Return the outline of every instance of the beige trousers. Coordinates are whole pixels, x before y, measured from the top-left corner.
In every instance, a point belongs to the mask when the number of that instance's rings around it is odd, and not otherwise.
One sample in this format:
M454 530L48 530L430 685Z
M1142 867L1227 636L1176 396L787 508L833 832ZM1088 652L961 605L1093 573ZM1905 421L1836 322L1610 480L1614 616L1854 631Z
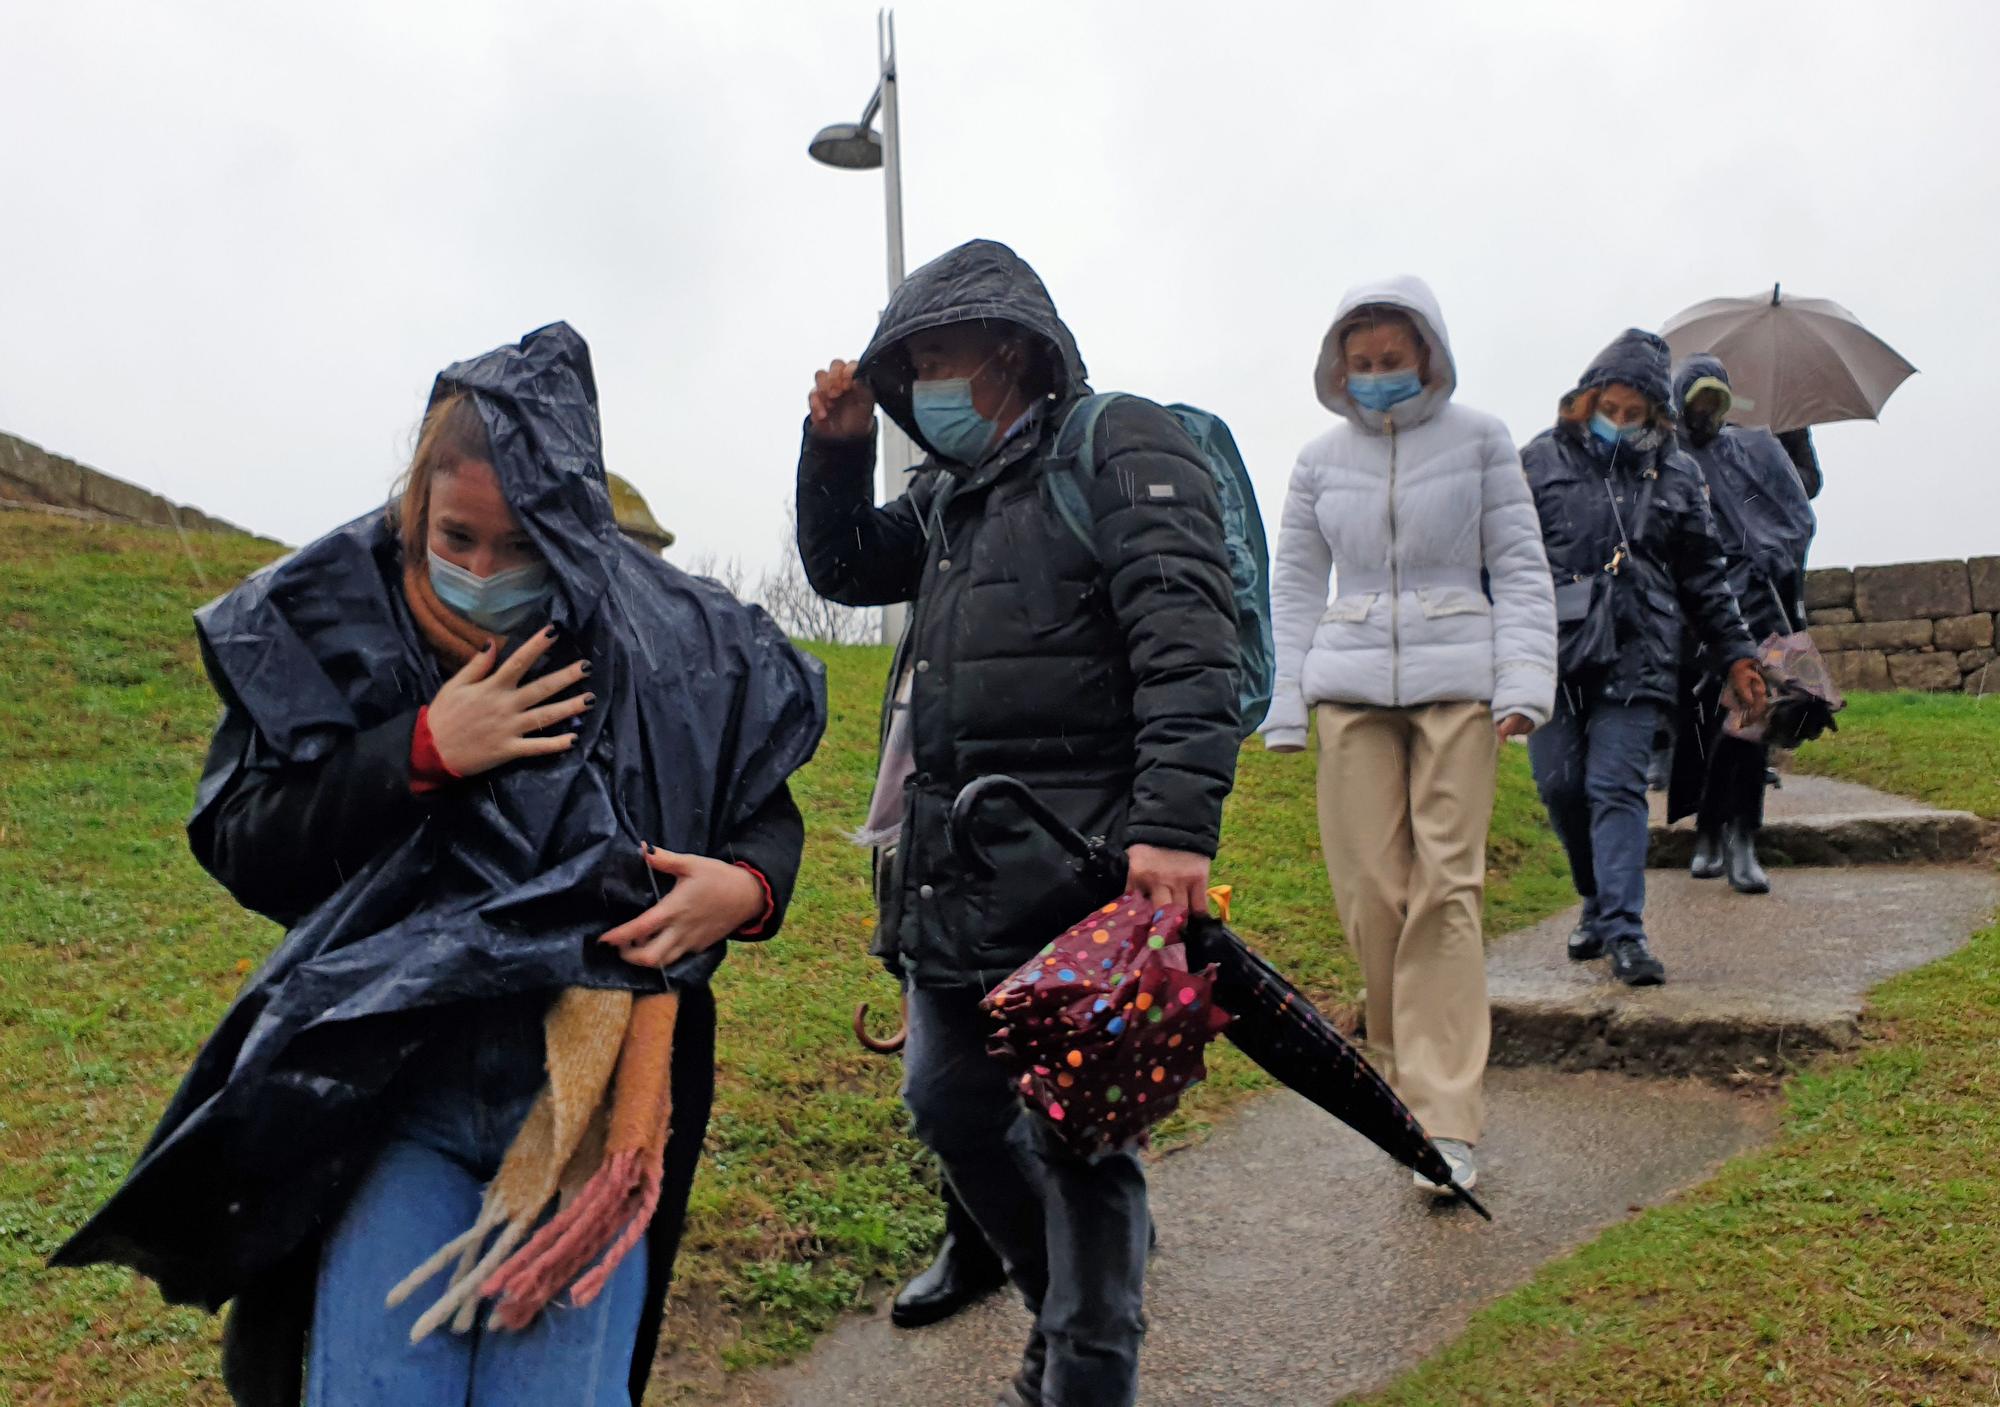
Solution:
M1477 1142L1483 1124L1483 1073L1491 1040L1481 919L1487 836L1495 798L1497 742L1492 712L1484 703L1445 703L1406 709L1318 705L1318 806L1322 843L1338 914L1359 959L1366 988L1368 1055L1431 1136Z

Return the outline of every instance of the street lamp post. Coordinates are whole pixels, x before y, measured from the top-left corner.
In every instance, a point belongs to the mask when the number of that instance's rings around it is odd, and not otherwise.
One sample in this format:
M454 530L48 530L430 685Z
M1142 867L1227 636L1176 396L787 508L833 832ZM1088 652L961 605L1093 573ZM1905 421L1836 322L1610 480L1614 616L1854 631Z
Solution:
M878 13L878 83L857 124L833 124L822 129L809 144L809 153L816 161L845 170L884 170L888 292L892 296L904 278L899 121L893 12L885 8ZM902 492L907 473L916 460L914 446L900 428L884 416L882 439L882 501L890 501ZM901 638L907 607L897 603L883 611L884 643L894 644ZM872 125L879 114L880 134Z

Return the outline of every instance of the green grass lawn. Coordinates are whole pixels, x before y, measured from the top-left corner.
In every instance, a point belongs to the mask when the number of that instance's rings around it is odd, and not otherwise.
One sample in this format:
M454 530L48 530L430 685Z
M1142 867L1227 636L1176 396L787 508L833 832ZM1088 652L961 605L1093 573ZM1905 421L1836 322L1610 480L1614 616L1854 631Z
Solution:
M1854 695L1839 719L1840 731L1806 745L1794 757L1795 770L1842 778L1953 809L1967 810L1990 820L2000 820L2000 698L1950 694L1891 693Z
M217 708L197 664L187 612L268 558L267 544L197 537L186 552L174 535L6 513L0 524L0 984L0 1403L219 1404L214 1320L162 1306L151 1289L118 1269L46 1274L40 1262L118 1183L193 1053L241 981L277 940L276 929L239 909L191 861L180 830ZM696 1189L655 1396L670 1401L672 1381L793 1353L869 1287L921 1263L939 1227L936 1206L895 1096L897 1064L858 1050L847 1024L859 998L892 1010L896 989L864 953L871 920L864 856L842 839L860 820L870 786L883 650L828 650L832 718L825 748L796 785L811 831L790 927L771 945L738 947L720 974L720 1088L707 1165ZM1236 885L1238 925L1318 998L1336 1004L1355 984L1318 857L1309 759L1268 755L1247 749L1217 879ZM1488 917L1494 932L1542 916L1569 901L1564 867L1535 802L1523 748L1504 750ZM1260 1080L1232 1049L1217 1047L1211 1080L1191 1097L1163 1139L1189 1139Z
M1372 1407L1512 1407L1516 1404L1755 1404L1759 1407L2000 1404L2000 926L1993 926L1957 955L1889 982L1874 995L1865 1048L1788 1082L1782 1131L1775 1145L1734 1160L1714 1182L1609 1232L1482 1312L1455 1346L1366 1404ZM2000 703L1957 696L1858 695L1842 718L1842 732L1800 750L1796 765L1993 817L2000 814Z

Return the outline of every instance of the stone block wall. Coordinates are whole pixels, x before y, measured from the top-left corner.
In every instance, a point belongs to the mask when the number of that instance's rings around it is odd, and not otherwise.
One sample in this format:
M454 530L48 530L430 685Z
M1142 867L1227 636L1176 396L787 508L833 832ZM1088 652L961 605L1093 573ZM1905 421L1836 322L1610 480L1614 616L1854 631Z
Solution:
M201 531L246 534L246 530L195 509L182 506L138 486L47 451L27 441L0 432L0 504L50 508L115 521Z
M1820 569L1807 573L1806 600L1811 634L1843 690L1963 691L1979 695L2000 691L2000 556L1882 566Z

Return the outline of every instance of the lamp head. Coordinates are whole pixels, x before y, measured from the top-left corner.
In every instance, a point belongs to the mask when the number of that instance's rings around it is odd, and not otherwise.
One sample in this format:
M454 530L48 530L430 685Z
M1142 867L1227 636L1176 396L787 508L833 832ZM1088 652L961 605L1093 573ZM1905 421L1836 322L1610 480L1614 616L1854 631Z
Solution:
M826 126L809 142L809 156L822 163L842 169L867 170L881 168L884 159L882 139L869 125L844 123Z

